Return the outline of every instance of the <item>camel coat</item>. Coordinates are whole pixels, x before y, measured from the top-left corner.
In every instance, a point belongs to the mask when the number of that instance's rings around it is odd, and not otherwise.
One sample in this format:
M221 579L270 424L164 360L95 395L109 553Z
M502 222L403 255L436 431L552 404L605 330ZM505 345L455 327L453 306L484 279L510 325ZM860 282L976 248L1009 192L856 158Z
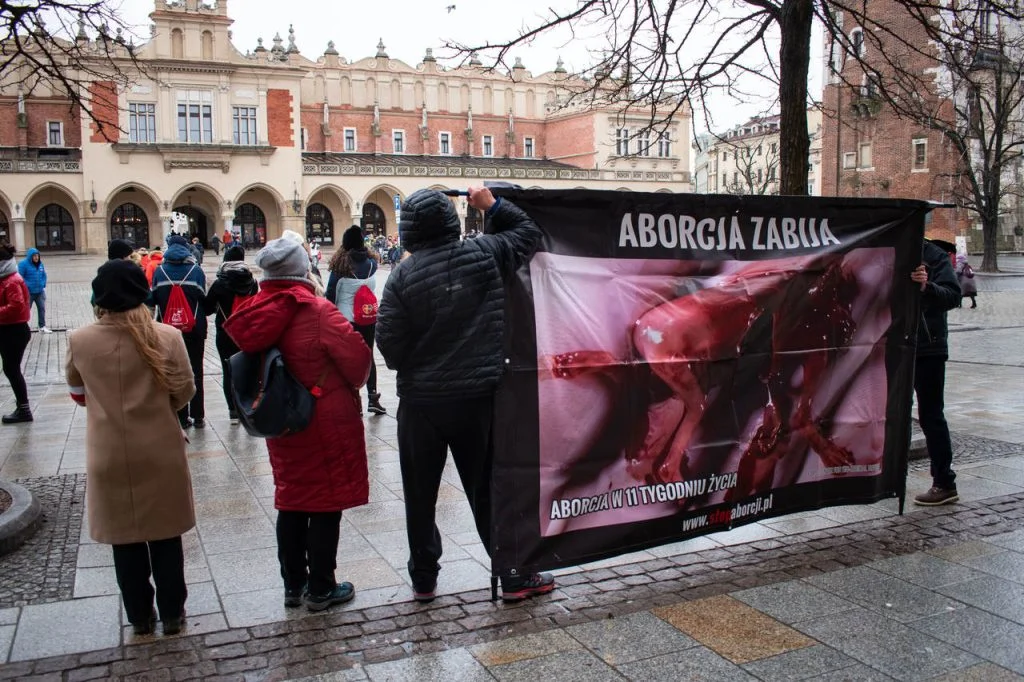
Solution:
M175 412L188 403L196 389L181 332L172 327L154 322L164 351L165 365L170 375L188 379L180 394L170 395L159 386L129 334L101 320L69 334L65 371L72 395L84 393L87 413L87 511L91 537L97 542L115 545L160 540L178 536L195 526L191 481L186 456L186 441Z

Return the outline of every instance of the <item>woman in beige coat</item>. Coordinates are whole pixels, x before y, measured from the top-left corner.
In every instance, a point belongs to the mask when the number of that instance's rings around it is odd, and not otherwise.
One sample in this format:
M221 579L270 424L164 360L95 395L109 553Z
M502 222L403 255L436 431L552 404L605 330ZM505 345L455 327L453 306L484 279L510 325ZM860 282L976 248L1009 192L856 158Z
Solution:
M66 374L73 400L87 408L87 512L92 539L113 546L115 571L129 621L138 635L151 633L155 624L153 576L156 600L165 635L181 630L187 593L181 535L195 525L191 484L185 450L186 440L175 413L195 394L193 375L181 334L177 329L154 322L144 304L150 292L144 273L130 261L113 260L100 267L92 285L99 321L73 332L68 339Z

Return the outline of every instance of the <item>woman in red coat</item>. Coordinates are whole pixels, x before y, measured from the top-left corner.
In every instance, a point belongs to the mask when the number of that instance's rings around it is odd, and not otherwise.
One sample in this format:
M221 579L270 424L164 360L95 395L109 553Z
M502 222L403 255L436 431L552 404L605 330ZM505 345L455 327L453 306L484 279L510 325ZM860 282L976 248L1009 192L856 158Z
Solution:
M312 422L304 431L267 441L274 478L278 546L287 608L305 604L310 611L318 611L354 598L352 583L335 581L336 556L342 510L368 503L368 474L364 432L358 390L367 381L371 359L370 349L332 303L316 295L308 277L310 261L303 247L292 240L271 240L257 255L254 263L264 271L259 294L240 304L222 326L243 352L259 352L276 346L296 379L318 396Z
M3 372L9 381L16 399L16 409L10 414L2 416L2 423L7 424L33 421L29 403L26 383L21 371L21 363L31 335L28 323L31 315L30 308L30 297L26 284L18 273L18 265L14 258L13 249L3 244L0 248L0 360L2 360Z

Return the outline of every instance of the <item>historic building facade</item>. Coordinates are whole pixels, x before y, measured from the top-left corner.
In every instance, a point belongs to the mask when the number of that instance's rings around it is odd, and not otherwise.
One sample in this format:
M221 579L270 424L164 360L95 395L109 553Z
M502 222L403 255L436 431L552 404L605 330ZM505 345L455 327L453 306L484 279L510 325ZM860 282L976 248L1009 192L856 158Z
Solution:
M396 233L397 208L404 197L421 187L460 188L494 179L529 187L613 189L672 192L689 192L689 111L683 111L665 131L646 131L649 113L559 106L569 89L584 85L560 66L536 77L519 62L509 76L487 71L477 60L457 69L443 69L428 51L416 67L389 58L382 42L373 57L349 62L331 45L314 61L301 55L293 33L243 53L232 44L227 0L155 0L150 41L134 49L136 69L123 42L107 37L129 82L95 79L88 84L91 116L76 110L58 93L35 89L27 95L0 78L0 236L21 248L76 252L101 252L112 237L127 237L139 245L159 243L170 228L191 232L205 242L228 228L241 234L243 241L257 246L290 227L329 247L350 223L390 234ZM454 200L468 230L479 226L479 217L460 200ZM104 53L104 46L83 33L78 38L84 50Z

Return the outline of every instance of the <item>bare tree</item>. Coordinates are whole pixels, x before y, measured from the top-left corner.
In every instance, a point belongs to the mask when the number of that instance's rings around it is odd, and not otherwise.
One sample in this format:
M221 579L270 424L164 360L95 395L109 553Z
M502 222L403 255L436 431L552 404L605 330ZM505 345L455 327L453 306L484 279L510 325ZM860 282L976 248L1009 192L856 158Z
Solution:
M731 151L735 166L732 181L724 184L725 192L732 194L765 195L779 194L779 183L778 175L779 163L779 144L762 137L733 142L722 140Z
M123 87L129 82L129 73L138 73L140 66L134 55L132 31L107 0L0 0L0 89L26 97L40 88L67 98L72 108L80 107L102 132L116 124L96 112L117 106L116 89L89 88L94 81L112 82Z

